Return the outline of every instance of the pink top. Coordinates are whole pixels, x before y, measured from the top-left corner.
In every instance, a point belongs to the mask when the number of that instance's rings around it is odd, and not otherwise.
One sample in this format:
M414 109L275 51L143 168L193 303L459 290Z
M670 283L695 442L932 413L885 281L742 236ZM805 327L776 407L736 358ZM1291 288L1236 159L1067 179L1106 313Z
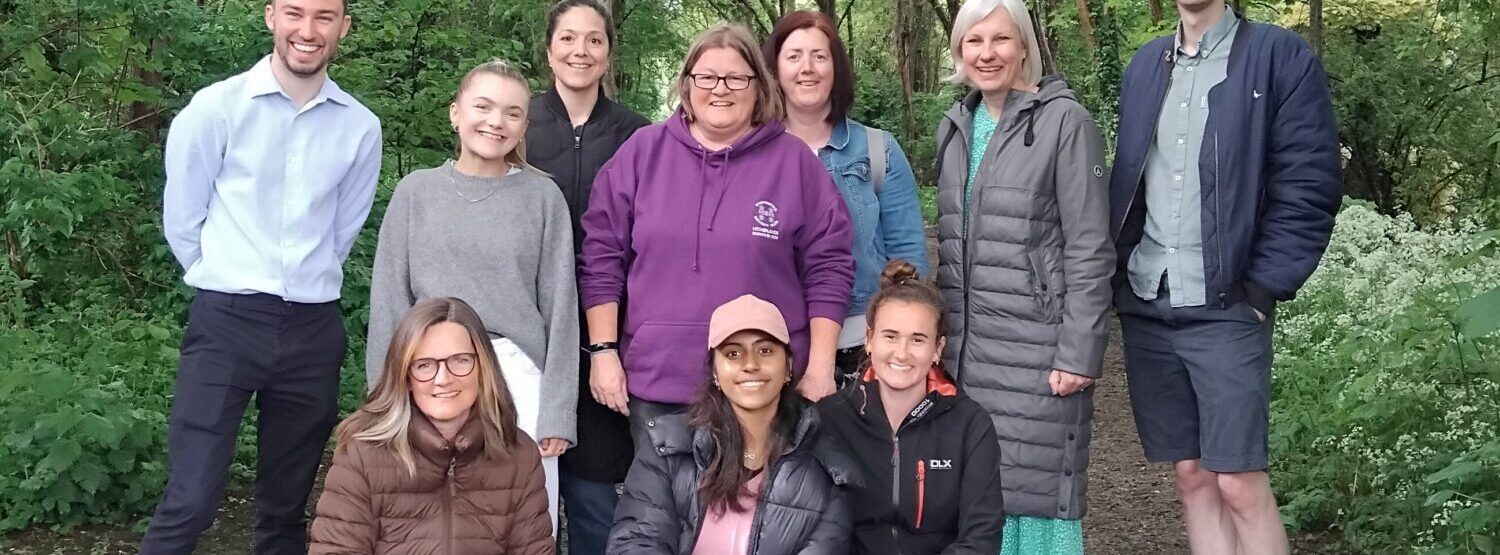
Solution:
M756 511L758 494L764 481L764 472L758 472L746 483L745 492L741 494L742 512L709 510L705 515L699 535L693 551L693 555L701 555L748 554L751 538L751 530L753 518Z

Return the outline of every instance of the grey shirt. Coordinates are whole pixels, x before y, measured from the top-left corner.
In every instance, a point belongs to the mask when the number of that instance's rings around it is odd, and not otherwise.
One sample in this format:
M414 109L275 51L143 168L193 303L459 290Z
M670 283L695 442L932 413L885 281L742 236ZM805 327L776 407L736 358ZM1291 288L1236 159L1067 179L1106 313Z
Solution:
M578 391L579 329L571 222L565 200L558 187L545 176L530 170L517 170L502 178L481 178L458 173L451 162L440 167L413 172L399 182L382 221L374 264L367 355L367 379L376 384L394 330L401 317L417 300L432 297L457 297L472 305L493 337L508 337L542 370L540 412L536 439L560 438L576 444L576 406Z
M1153 142L1148 149L1145 172L1146 218L1143 237L1128 261L1129 280L1136 296L1148 300L1156 299L1163 275L1169 275L1168 284L1171 306L1204 306L1206 291L1202 230L1199 155L1206 136L1206 124L1209 112L1208 93L1215 86L1225 80L1233 36L1240 22L1232 9L1226 9L1226 13L1199 41L1196 54L1188 55L1182 48L1182 32L1179 24L1170 83L1159 118Z

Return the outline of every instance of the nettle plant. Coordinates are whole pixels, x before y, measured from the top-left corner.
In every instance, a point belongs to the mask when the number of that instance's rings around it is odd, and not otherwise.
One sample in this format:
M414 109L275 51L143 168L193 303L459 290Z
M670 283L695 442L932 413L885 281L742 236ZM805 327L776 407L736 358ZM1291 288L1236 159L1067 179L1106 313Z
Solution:
M1475 294L1500 286L1500 256L1474 238L1488 235L1472 223L1420 230L1409 217L1386 217L1365 203L1351 203L1339 215L1334 236L1320 267L1296 299L1278 311L1272 435L1277 486L1290 524L1301 527L1335 525L1352 548L1364 552L1491 552L1496 546L1500 508L1500 356L1495 335L1467 337L1458 312Z

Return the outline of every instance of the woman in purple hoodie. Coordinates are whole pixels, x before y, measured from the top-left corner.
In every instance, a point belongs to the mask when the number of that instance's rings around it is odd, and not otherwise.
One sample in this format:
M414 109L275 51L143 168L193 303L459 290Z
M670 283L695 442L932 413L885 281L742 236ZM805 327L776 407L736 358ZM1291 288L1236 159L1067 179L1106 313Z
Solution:
M852 228L845 204L826 170L799 139L783 131L779 91L751 34L739 25L719 25L701 34L692 45L677 82L681 107L666 122L639 129L599 171L582 225L585 234L580 263L581 296L587 312L592 395L603 405L630 416L634 437L658 415L680 411L708 377L701 369L709 317L717 305L749 293L782 307L788 322L795 368L807 368L799 389L813 401L833 392L834 349L853 284Z

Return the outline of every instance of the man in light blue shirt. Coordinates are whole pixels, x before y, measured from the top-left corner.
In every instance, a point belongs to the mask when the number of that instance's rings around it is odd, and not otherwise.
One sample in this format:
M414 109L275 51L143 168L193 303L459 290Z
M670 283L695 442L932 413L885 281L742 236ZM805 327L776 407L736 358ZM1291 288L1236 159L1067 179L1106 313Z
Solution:
M342 266L370 210L380 169L381 133L377 117L327 77L327 64L352 23L343 0L271 0L265 9L265 22L274 36L274 52L247 71L200 90L172 123L165 150L164 234L185 271L184 282L198 290L189 312L168 433L170 479L140 548L144 554L188 554L212 522L226 484L240 420L253 394L259 407L255 553L306 553L305 504L337 413L339 369L346 352L346 337L337 306L342 280Z

